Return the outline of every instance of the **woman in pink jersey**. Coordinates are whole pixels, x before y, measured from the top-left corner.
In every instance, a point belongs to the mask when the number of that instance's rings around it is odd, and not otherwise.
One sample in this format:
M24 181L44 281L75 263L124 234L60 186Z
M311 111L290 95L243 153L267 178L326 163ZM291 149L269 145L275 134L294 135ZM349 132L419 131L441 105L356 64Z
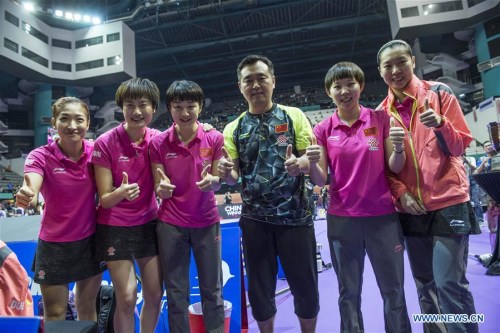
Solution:
M134 260L138 265L142 282L142 294L144 302L141 310L140 328L142 333L154 332L158 321L163 290L161 269L158 253L156 229L156 221L158 206L153 188L154 183L151 171L148 145L150 141L159 131L147 127L158 106L160 95L156 84L147 79L133 78L122 83L116 91L116 104L122 108L125 119L124 123L100 136L96 141L92 161L95 168L96 179L100 200L97 222L97 257L106 261L116 293L116 308L114 318L114 325L116 332L134 332L134 311L137 299L137 286Z
M195 258L199 280L199 286L203 307L204 324L207 332L224 332L224 308L222 295L221 236L218 212L214 192L220 188L217 166L222 155L223 135L217 131L204 132L202 126L197 120L202 109L204 98L202 89L194 81L174 81L167 91L167 106L171 113L174 123L171 127L151 141L150 150L153 173L155 178L155 192L162 200L159 212L158 234L160 254L168 302L168 315L170 332L189 333L188 313L189 299L189 268L192 249Z
M41 222L41 228L33 267L35 283L40 284L44 305L44 320L65 320L68 300L68 283L76 281L76 307L79 320L96 320L96 299L104 268L94 257L95 250L96 207L95 202L96 190L91 162L93 143L84 139L89 126L90 117L88 106L79 99L72 97L64 97L57 100L52 107L52 125L57 131L59 139L47 145L34 149L27 157L24 170L24 183L16 195L16 205L23 208L36 207L39 193L43 195L45 202L45 208Z
M372 265L384 303L384 318L386 332L402 333L411 331L405 300L403 285L403 236L385 175L388 168L395 173L399 172L405 163L405 155L403 148L404 133L401 128L390 128L389 116L383 111L375 111L359 105L359 98L364 86L364 73L356 64L348 62L340 62L330 68L325 78L325 86L326 92L338 107L335 113L315 126L314 132L318 145L311 145L305 153L310 162L310 177L317 185L322 186L326 183L329 169L330 177L329 193L330 197L327 220L327 230L332 262L336 272L339 286L339 306L341 318L341 332L364 332L361 308L361 296L364 262L367 253Z

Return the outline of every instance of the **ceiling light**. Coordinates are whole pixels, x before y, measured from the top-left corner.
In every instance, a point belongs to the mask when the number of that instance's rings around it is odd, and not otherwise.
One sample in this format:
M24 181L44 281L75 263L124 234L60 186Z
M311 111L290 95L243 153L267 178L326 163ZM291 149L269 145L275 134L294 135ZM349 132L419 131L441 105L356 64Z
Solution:
M101 24L101 19L98 17L93 17L92 19L92 23L95 25Z
M55 16L58 17L63 17L63 11L61 10L55 10Z
M73 20L73 13L69 12L66 12L65 15L65 19L69 20Z
M28 11L33 12L35 8L34 7L33 3L29 2L24 2L26 3L23 3L24 10L25 9Z
M80 21L82 20L82 16L80 14L76 13L74 15L74 20L76 21Z

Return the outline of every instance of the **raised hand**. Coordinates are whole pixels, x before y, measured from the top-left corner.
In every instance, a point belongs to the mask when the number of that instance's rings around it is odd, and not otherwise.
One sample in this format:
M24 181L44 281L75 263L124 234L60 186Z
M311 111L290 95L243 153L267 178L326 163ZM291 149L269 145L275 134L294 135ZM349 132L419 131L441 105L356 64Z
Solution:
M234 167L234 164L227 151L223 146L222 149L222 155L223 155L219 161L217 169L218 169L218 173L219 175L222 179L226 179L231 173Z
M306 156L309 161L310 164L315 164L319 162L321 155L321 146L317 145L317 140L315 136L313 136L310 141L310 145L306 148Z
M201 123L204 132L208 132L214 129L214 128L211 124L207 123Z
M35 195L35 193L32 187L30 179L28 175L24 175L24 181L23 185L18 191L15 196L16 200L16 206L20 207L25 209L28 208Z
M213 185L216 181L218 184L218 177L214 177L213 175L209 173L210 168L211 170L211 165L207 164L204 168L201 174L201 181L197 182L196 183L197 187L203 192L213 191L214 190Z
M160 177L160 182L157 187L156 190L156 194L162 199L167 199L172 197L173 192L176 187L175 185L171 184L170 180L160 168L159 169L158 167L157 172Z
M285 157L285 161L284 163L285 169L290 176L298 176L301 172L300 168L299 159L293 154L292 150L292 146L290 143L287 147L287 149Z
M432 128L440 126L442 123L443 119L440 115L436 113L436 111L431 108L430 108L429 104L428 99L425 99L424 106L425 110L424 112L420 114L420 121L427 127Z
M422 202L413 196L410 192L405 192L400 198L400 202L402 207L405 212L414 215L421 215L426 213L427 212Z
M392 117L390 117L390 127L389 136L393 146L393 150L398 153L402 152L404 149L404 144L405 132L403 128L399 127L396 123L395 119Z
M135 200L139 195L140 194L140 190L138 184L136 183L129 184L128 179L128 175L126 172L122 172L123 178L120 186L119 189L122 193L122 196L129 201Z

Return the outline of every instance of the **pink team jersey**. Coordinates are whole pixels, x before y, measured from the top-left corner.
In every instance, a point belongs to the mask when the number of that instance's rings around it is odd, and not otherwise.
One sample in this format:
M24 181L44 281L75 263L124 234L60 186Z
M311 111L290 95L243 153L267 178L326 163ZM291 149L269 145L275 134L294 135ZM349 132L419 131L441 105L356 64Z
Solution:
M187 146L180 141L175 131L174 125L158 136L153 139L150 145L151 162L164 165L165 173L176 187L171 198L163 200L158 215L160 220L177 226L198 228L212 225L220 220L218 213L214 192L201 192L195 183L201 180L201 174L205 166L221 158L224 141L222 134L214 130L204 132L202 126L198 123L197 135Z
M63 153L56 142L37 148L29 153L25 163L24 172L41 174L43 181L40 191L45 201L45 207L42 218L39 238L45 241L54 242L69 242L81 240L90 236L95 232L96 220L96 189L91 161L93 142L83 140L83 152L78 161L74 162Z
M115 206L111 208L104 208L99 205L97 223L106 225L117 226L135 226L144 224L152 220L157 217L158 206L153 189L154 185L154 181L151 170L151 164L148 152L148 145L152 138L161 132L154 129L147 128L142 142L137 145L133 143L126 132L123 124L103 134L96 140L92 159L92 163L111 170L113 179L113 186L117 188L121 186L123 177L122 172L127 172L129 183L137 183L140 189L140 193L139 197L132 201L124 199Z
M358 217L377 216L389 214L395 211L388 184L385 174L386 166L384 148L384 140L389 134L389 116L383 111L376 111L361 106L359 119L350 127L341 122L336 112L330 117L317 124L314 129L314 133L317 138L318 145L325 147L327 163L335 183L329 187L330 202L328 213L332 215Z

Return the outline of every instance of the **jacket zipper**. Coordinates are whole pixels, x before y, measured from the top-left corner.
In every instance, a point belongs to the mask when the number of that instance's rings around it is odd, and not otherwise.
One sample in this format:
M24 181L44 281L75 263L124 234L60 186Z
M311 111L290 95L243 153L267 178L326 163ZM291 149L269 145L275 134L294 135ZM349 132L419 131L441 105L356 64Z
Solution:
M410 122L410 129L407 128L403 122L402 119L397 110L394 106L394 104L392 105L391 110L392 115L398 120L401 125L405 130L408 136L410 147L412 154L416 175L416 185L417 195L419 200L423 205L422 194L421 196L420 185L419 168L416 156L415 145L414 147L413 138L411 132L411 130L416 109L418 108L418 102L414 99L412 108L412 112Z

